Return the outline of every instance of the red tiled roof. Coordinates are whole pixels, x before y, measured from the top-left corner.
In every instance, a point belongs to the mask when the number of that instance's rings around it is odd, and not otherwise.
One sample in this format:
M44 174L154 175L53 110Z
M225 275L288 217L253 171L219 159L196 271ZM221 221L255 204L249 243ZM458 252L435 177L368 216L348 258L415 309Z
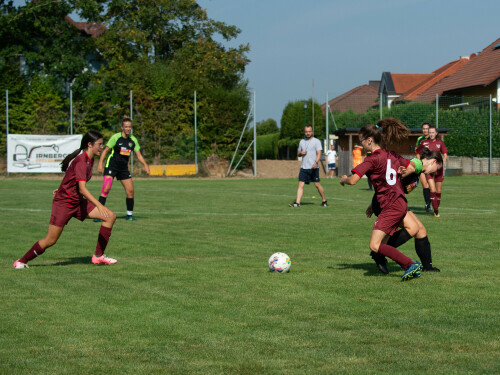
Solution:
M476 56L469 61L469 63L448 79L446 87L443 91L450 91L463 88L479 86L487 86L489 85L500 77L500 48L493 48L500 43L500 37L484 49Z
M103 34L108 29L103 24L95 22L78 22L74 21L71 17L65 15L65 19L79 30L84 32L88 35L93 36L91 37L96 38Z
M352 110L357 113L363 113L372 106L378 97L378 88L366 84L357 87L333 99L328 102L331 110L334 111L344 112L350 110ZM326 103L321 106L322 112L324 115L326 112Z
M423 93L427 91L432 87L445 78L452 75L469 62L469 58L461 58L461 59L453 61L439 68L432 72L429 78L423 81L419 84L412 88L408 91L401 97L395 101L412 101L417 100L418 97ZM438 92L431 90L433 92L427 92L425 97L429 96L434 97L436 93L440 94L443 92Z
M414 87L418 85L432 77L432 73L391 73L392 81L393 81L394 89L397 94L403 94L405 93Z

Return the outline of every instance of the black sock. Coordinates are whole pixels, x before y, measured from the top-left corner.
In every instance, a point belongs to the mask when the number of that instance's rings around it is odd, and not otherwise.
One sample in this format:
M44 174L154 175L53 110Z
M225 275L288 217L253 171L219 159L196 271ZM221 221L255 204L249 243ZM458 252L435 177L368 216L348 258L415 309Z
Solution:
M424 198L426 205L430 206L431 205L430 188L424 188L423 191Z
M431 248L430 243L427 236L426 237L419 239L415 238L415 249L417 254L420 259L422 264L426 268L432 267L432 263Z
M408 233L406 229L403 228L395 232L389 239L387 243L390 246L397 248L405 243L410 239L413 237Z
M127 211L133 211L134 207L134 198L126 198L126 203Z
M98 199L101 204L104 205L106 204L106 201L107 197L99 196L99 199Z

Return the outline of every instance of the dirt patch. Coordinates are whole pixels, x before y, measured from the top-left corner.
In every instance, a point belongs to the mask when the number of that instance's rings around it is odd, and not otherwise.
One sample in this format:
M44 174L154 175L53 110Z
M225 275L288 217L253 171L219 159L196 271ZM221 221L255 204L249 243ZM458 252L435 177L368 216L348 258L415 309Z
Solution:
M297 160L269 160L266 159L257 161L257 178L297 178L300 170L301 161ZM244 178L247 177L253 177L253 169L246 169L235 173L235 176ZM320 178L325 178L325 172L322 164L320 164Z

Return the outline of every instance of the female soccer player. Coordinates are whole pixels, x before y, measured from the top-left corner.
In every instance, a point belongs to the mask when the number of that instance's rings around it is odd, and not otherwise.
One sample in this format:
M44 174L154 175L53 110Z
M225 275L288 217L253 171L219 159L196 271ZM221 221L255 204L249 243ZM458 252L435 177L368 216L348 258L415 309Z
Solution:
M441 197L442 184L444 179L444 167L435 173L435 175L425 175L428 182L430 191L430 199L434 212L434 217L440 217L439 208ZM436 128L433 126L429 126L429 139L422 141L416 150L417 154L417 158L421 154L423 149L427 148L433 151L437 151L441 153L443 157L443 167L446 162L448 151L443 141L437 138L438 133Z
M100 155L103 147L103 137L98 131L90 131L83 136L80 147L65 158L61 164L65 175L59 187L54 193L50 222L47 235L42 239L36 242L24 256L14 262L13 267L17 269L28 268L27 263L38 256L44 253L46 249L56 243L69 220L74 217L82 221L87 218L99 218L102 222L95 252L92 258L92 263L110 265L118 261L103 255L110 237L113 225L117 216L110 210L103 206L90 192L85 185L91 179L94 157Z
M146 173L150 174L149 166L144 159L140 151L140 147L136 138L132 134L132 122L130 118L125 117L122 122L122 131L113 135L107 143L105 148L101 155L98 166L98 172L103 173L103 182L101 194L98 201L103 205L105 205L107 197L111 189L112 184L115 177L122 183L126 193L126 220L131 221L137 220L133 217L134 199L134 189L131 175L128 169L130 154L134 151L138 159L144 166ZM104 158L110 149L111 153L108 157L104 167Z
M397 248L407 242L411 237L415 237L415 250L423 265L422 271L433 272L440 272L440 270L432 265L431 247L427 236L427 232L424 226L413 212L408 211L407 215L403 221L402 228L394 233L389 239L387 243L393 247ZM442 155L438 152L424 149L421 155L421 159L415 158L411 160L415 166L415 172L403 178L402 183L405 194L409 194L416 186L421 173L425 175L435 173L438 169L442 168ZM374 260L382 273L388 274L386 258L382 255L372 251L370 255ZM371 205L366 209L366 214L369 219L374 213L376 217L382 212L376 196L374 194ZM415 222L419 225L416 227L412 226ZM412 220L408 220L410 216Z
M420 181L422 185L425 204L425 210L428 212L432 211L431 206L430 189L425 174L420 174ZM430 124L426 122L424 122L421 127L423 135L418 138L416 144L416 148L419 148L418 147L421 143L429 138L429 130Z
M405 270L401 280L406 280L420 276L421 264L412 260L400 252L394 247L387 244L388 239L396 230L407 214L408 207L398 172L398 170L408 169L409 173L413 172L410 161L393 152L385 150L381 146L402 140L408 136L408 129L399 120L392 118L379 121L376 125L364 125L359 132L359 138L364 149L373 153L351 171L355 172L351 177L343 176L340 181L341 185L355 185L365 173L372 183L378 200L382 209L381 213L374 225L371 236L369 246L372 251L379 253L390 258L399 264ZM418 226L417 222L412 222L412 218L408 216L408 220L412 226Z

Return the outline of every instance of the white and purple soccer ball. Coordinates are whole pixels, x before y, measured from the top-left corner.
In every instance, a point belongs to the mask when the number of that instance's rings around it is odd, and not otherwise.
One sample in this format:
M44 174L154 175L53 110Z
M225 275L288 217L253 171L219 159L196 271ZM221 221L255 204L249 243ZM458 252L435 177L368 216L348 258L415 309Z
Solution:
M268 261L269 269L272 272L282 273L286 273L289 272L291 265L290 257L286 254L281 252L277 252L273 254L272 254Z

